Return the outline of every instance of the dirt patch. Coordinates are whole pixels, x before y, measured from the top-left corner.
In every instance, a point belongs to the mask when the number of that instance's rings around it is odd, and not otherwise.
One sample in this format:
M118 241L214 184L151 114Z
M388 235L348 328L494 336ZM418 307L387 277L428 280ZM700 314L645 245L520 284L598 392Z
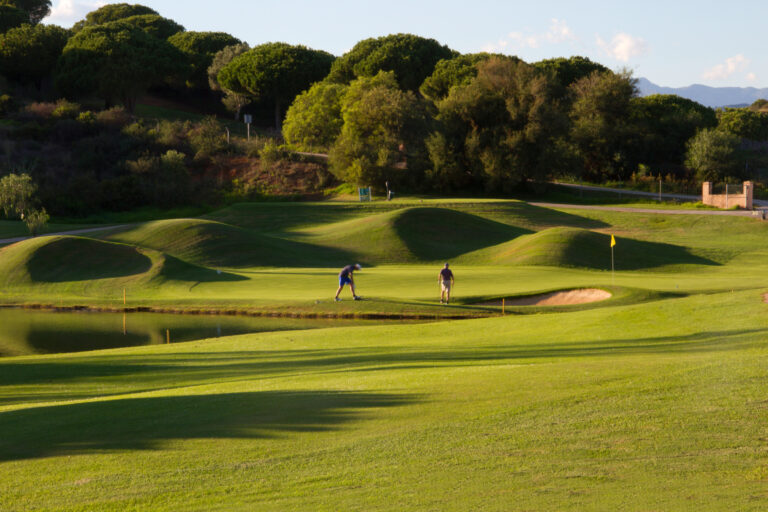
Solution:
M573 289L523 297L513 297L504 299L505 306L552 306L582 304L605 300L611 297L611 293L601 289ZM502 306L502 299L483 303L480 305L495 306Z

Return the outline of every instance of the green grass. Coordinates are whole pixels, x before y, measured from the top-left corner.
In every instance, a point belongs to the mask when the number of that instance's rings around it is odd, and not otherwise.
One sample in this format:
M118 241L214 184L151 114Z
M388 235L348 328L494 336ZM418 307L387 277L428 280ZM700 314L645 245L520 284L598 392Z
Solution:
M101 240L71 237L33 240L0 249L0 274L7 277L0 301L121 306L124 287L131 305L204 310L208 308L298 315L451 314L487 317L421 324L346 327L240 335L173 345L152 345L84 353L0 358L0 509L17 510L633 510L764 510L768 504L768 467L765 383L768 378L768 315L761 295L768 290L768 225L755 219L536 208L518 201L408 200L386 204L319 203L235 205L202 218L139 224ZM503 318L499 308L475 305L488 299L583 287L605 288L614 294L608 301L579 306L509 308ZM355 274L359 292L368 300L332 302L338 268L356 260L376 262ZM456 274L455 305L438 306L437 273L444 258L450 260ZM615 273L609 272L611 233L617 237Z

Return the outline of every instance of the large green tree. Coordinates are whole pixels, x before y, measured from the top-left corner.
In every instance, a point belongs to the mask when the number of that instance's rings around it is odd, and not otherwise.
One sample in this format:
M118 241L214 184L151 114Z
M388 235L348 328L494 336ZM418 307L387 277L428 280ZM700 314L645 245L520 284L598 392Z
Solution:
M401 87L407 90L417 91L426 78L432 74L436 65L440 60L454 58L458 53L434 40L410 34L396 34L377 38L371 38L359 42L348 52L335 61L328 79L333 82L348 83L357 77L374 76L380 71L392 71Z
M739 137L755 141L763 141L768 140L768 113L753 110L746 108L728 108L718 111L718 128Z
M28 22L33 25L37 24L50 13L51 7L51 0L0 0L0 5L11 6L16 8L26 13Z
M26 214L33 210L35 202L36 185L28 174L19 174L11 173L0 179L0 206L3 210L6 218L17 218L24 219Z
M617 73L608 72L594 72L570 85L573 98L571 112L571 139L578 153L584 175L588 179L599 181L606 179L623 179L635 169L628 159L631 151L630 137L632 136L630 119L632 98L637 95L636 81L627 70Z
M234 113L235 120L239 119L241 109L250 103L250 99L247 95L235 92L222 87L218 80L218 73L236 57L250 50L248 43L241 43L228 46L219 51L214 55L211 63L207 70L209 88L213 91L223 93L222 102L227 109Z
M133 110L136 98L152 85L160 83L185 72L184 57L178 50L167 42L156 38L129 24L115 22L85 28L69 40L58 62L56 84L60 91L71 97L96 94L105 99L106 103L121 102L129 111Z
M322 81L315 84L308 90L298 95L288 110L283 127L283 134L286 141L304 151L327 150L335 141L339 135L343 124L342 113L342 100L349 86Z
M601 64L592 61L588 58L580 56L573 56L568 58L562 57L542 60L532 64L538 69L551 73L551 77L559 87L563 94L571 85L595 72L604 73L610 70Z
M257 101L269 101L274 105L275 129L281 131L282 113L283 106L289 105L299 93L307 89L314 83L321 80L327 75L334 60L333 56L325 51L313 50L301 45L295 46L284 43L266 43L236 57L219 72L218 81L222 87L234 92L247 95Z
M176 34L184 32L184 27L174 21L155 14L142 14L123 18L117 21L121 23L131 25L144 31L154 37L165 40Z
M715 182L722 181L739 180L743 177L744 161L739 155L740 138L734 135L718 129L704 129L697 133L689 142L687 146L686 165L696 172L697 178L701 181L711 181Z
M392 72L381 72L373 77L363 77L352 82L342 100L343 127L329 154L332 172L338 177L348 182L363 185L383 185L385 181L417 183L423 174L427 160L424 140L428 132L429 120L424 103L411 91L405 92L400 89Z
M635 160L651 166L680 166L684 163L687 141L701 129L714 127L718 124L715 111L694 101L674 95L651 95L651 96L631 98L631 138L635 143Z
M0 4L0 34L4 33L10 29L18 27L25 23L29 23L29 15L24 11L14 6Z
M117 4L108 4L88 13L84 19L78 22L73 25L73 31L79 31L86 27L98 25L134 16L151 14L152 15L160 14L152 8L143 5L135 4L119 3Z
M428 145L432 168L429 174L435 187L445 189L459 189L483 184L487 191L509 191L527 179L542 179L559 169L562 156L562 140L567 130L567 118L553 99L553 85L547 76L528 64L507 59L492 58L478 64L478 75L467 85L452 87L447 97L437 104L441 129L430 137Z
M508 59L517 62L521 60L517 57L486 53L460 55L453 58L440 60L435 66L433 73L425 79L419 89L422 95L434 101L444 99L452 87L469 84L477 75L477 64L491 58Z
M208 88L208 69L211 65L216 54L225 48L234 45L241 44L240 40L229 34L221 32L191 32L180 32L168 38L168 42L184 53L189 62L191 70L187 83L189 88L204 89Z
M69 32L63 28L53 25L37 25L33 26L26 24L19 27L11 29L0 35L0 69L5 77L20 83L29 83L34 84L39 88L44 80L50 76L67 42Z

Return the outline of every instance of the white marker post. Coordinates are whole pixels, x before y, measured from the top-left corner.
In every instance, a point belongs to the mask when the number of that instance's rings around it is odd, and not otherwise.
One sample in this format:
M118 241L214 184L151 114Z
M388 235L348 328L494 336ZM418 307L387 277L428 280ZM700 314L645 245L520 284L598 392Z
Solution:
M610 244L611 250L611 259L612 281L612 285L616 284L615 283L615 279L614 274L615 270L614 263L614 247L616 244L615 236L611 235L611 240Z

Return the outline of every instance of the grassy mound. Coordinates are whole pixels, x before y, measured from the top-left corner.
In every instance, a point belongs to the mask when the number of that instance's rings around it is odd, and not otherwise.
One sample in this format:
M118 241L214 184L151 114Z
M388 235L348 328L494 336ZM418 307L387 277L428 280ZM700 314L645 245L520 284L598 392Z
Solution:
M153 262L147 255L141 253L137 248L126 245L72 236L56 236L28 240L9 246L0 251L0 275L4 277L3 281L5 285L41 282L53 283L127 277L146 273L151 269Z
M491 263L502 264L578 267L603 270L611 270L610 235L578 228L557 227L543 230L471 255L475 259L487 258ZM693 254L687 248L671 244L642 241L625 238L619 238L614 248L615 270L635 270L673 265L693 264L706 265L715 265L712 261Z
M429 262L453 258L459 255L504 242L523 234L525 230L447 208L414 207L332 224L305 231L313 243L350 252L363 262L376 264L396 263Z
M348 260L345 254L330 249L314 247L304 243L286 240L254 232L219 222L196 219L174 219L146 223L109 236L108 239L154 249L191 263L212 267L299 266L321 266L326 264L337 266Z

